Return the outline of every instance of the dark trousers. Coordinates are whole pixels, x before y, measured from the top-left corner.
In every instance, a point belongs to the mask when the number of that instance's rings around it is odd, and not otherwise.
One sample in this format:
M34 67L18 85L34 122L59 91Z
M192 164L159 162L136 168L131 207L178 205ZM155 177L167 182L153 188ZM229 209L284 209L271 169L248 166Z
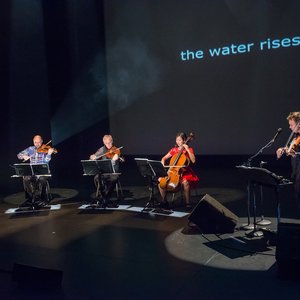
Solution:
M48 191L47 193L48 186L48 182L47 177L42 176L38 177L34 176L24 176L23 179L23 183L25 192L25 196L26 200L33 202L40 201L47 203L49 202Z
M300 213L300 157L298 154L296 157L292 157L291 159L292 171L291 178L293 179L294 183L295 195L297 208ZM297 151L300 150L299 148Z
M118 181L118 177L112 176L114 177L105 177L100 174L96 174L94 178L94 182L97 190L97 192L96 196L105 202L109 201L112 194Z
M296 199L296 204L299 211L300 209L300 180L298 180L294 182L294 186Z

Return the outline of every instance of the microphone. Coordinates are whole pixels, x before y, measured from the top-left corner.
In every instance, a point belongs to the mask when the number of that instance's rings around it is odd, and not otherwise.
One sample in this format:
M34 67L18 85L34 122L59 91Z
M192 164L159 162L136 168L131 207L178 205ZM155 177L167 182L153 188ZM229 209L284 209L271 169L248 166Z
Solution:
M260 167L261 167L266 164L268 163L264 161L261 161L260 163Z
M282 128L278 128L278 129L275 135L272 140L273 144L274 142L277 138L280 133L282 132Z

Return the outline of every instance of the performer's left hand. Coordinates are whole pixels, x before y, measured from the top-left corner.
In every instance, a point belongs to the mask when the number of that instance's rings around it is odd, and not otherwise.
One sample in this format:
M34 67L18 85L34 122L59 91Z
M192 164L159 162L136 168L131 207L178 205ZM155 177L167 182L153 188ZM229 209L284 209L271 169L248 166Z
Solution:
M50 155L54 152L54 148L49 148L48 151L48 153L46 154Z
M187 144L183 144L183 146L187 152L189 150L189 146Z

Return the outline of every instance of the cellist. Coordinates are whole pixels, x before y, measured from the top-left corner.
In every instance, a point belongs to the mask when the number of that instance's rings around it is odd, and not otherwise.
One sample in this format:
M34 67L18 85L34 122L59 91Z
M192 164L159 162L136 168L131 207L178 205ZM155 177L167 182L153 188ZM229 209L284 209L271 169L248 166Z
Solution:
M165 166L166 162L170 159L172 162L172 158L177 157L175 156L181 155L185 156L186 160L194 164L196 162L196 158L194 154L193 148L189 147L186 142L187 140L187 135L183 132L179 132L176 136L176 145L161 159L161 163ZM197 176L189 165L181 167L178 174L180 174L179 183L183 189L183 193L185 202L186 209L191 209L190 194L190 190L198 184L199 180L198 176ZM161 208L168 208L169 205L166 199L167 190L166 188L162 188L160 184L158 185L161 196L161 202L160 204Z

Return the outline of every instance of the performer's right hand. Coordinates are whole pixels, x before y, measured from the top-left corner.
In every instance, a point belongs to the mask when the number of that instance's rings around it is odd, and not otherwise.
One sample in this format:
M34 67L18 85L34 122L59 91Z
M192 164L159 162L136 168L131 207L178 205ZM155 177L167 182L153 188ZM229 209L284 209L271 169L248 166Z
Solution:
M30 159L30 156L29 156L25 154L24 154L22 158L25 162L26 161Z
M276 152L277 156L277 159L281 158L281 157L285 151L285 148L283 147L279 148L278 148Z
M93 155L90 155L90 160L96 160L96 158L97 158L95 154L91 154Z

